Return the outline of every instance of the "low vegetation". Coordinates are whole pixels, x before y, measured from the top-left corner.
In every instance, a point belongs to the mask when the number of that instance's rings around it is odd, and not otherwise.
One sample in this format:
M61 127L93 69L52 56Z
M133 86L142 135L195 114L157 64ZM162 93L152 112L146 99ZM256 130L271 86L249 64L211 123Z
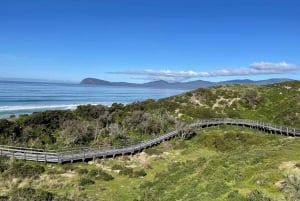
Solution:
M242 129L234 126L221 126L217 127L207 128L197 132L195 136L190 139L175 138L158 146L133 156L126 156L115 158L99 159L85 163L77 163L60 165L23 161L2 157L1 162L5 167L0 175L0 196L5 196L14 201L17 194L23 196L25 200L46 200L45 196L50 200L174 200L240 200L259 201L270 200L274 201L289 200L298 200L299 194L300 171L299 166L300 162L299 155L300 146L299 139L289 138L284 136L268 134L246 128ZM21 172L27 166L40 171L12 174L12 172ZM28 196L21 193L25 192L31 192Z

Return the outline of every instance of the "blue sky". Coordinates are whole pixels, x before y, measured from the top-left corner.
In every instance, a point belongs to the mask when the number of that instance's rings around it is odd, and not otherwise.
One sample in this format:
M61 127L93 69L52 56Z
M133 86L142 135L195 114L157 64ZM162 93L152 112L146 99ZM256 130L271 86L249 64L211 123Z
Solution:
M0 0L0 77L29 78L40 79L78 81L86 77L93 77L113 81L144 82L161 79L172 81L185 81L201 79L213 81L235 79L251 79L255 80L280 77L300 79L300 2L288 0L200 0L196 1L188 0L61 0Z

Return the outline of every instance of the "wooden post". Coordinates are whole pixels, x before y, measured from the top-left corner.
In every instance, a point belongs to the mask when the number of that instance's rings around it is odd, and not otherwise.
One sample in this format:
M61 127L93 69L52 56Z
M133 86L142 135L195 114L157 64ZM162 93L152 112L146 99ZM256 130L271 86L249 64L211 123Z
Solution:
M47 162L46 151L44 149L44 158L45 162Z

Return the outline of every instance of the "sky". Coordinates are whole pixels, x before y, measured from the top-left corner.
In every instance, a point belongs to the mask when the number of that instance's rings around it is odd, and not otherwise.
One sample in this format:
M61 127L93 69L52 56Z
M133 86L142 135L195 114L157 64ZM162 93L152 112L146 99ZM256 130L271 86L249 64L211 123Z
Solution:
M0 0L0 78L19 78L57 80L77 82L87 77L93 77L110 81L124 81L141 83L160 79L172 82L198 80L216 81L238 79L248 79L257 80L273 78L283 78L300 79L300 2L288 0L141 0L12 0Z

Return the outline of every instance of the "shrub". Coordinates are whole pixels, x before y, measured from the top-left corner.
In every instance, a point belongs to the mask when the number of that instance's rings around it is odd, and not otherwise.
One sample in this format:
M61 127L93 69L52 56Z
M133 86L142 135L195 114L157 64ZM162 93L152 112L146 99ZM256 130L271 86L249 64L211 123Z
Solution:
M114 177L107 173L102 170L99 170L93 169L87 174L91 177L94 177L98 179L104 180L105 181L109 181L114 179Z
M63 170L66 171L71 171L75 170L74 165L71 163L66 163L68 164L64 164L62 167Z
M164 152L157 148L150 148L143 151L145 152L145 153L149 155L158 155L163 153Z
M82 186L90 185L95 184L95 181L92 180L87 178L81 178L79 181L79 185Z
M112 170L120 170L124 167L122 165L116 164L112 166Z
M109 181L114 179L114 177L107 173L103 171L99 171L97 177L97 178L101 178L100 179L105 181Z
M18 188L14 190L9 194L9 200L14 200L18 201L19 200L30 201L34 200L35 201L53 201L55 198L55 194L52 193L47 191L34 189L35 188Z
M0 173L1 173L8 169L7 160L8 158L4 156L0 156Z
M124 175L132 177L133 175L133 169L131 168L124 167L120 170L119 174L122 175Z
M134 172L133 171L133 176L136 177L143 177L147 175L147 173L142 169L143 170L138 170Z
M271 199L264 195L261 191L257 190L253 190L247 197L246 201L271 201Z
M79 173L77 174L84 175L82 174L87 174L88 172L88 170L86 169L80 169L76 171Z
M25 178L26 177L34 177L39 175L45 171L45 168L39 164L31 165L22 161L15 161L7 171L6 174L12 176Z
M226 201L246 201L246 198L244 197L240 194L239 194L238 190L233 190L235 191L230 192L225 200Z
M94 169L93 169L89 171L88 175L92 177L96 177L98 175L98 171Z

